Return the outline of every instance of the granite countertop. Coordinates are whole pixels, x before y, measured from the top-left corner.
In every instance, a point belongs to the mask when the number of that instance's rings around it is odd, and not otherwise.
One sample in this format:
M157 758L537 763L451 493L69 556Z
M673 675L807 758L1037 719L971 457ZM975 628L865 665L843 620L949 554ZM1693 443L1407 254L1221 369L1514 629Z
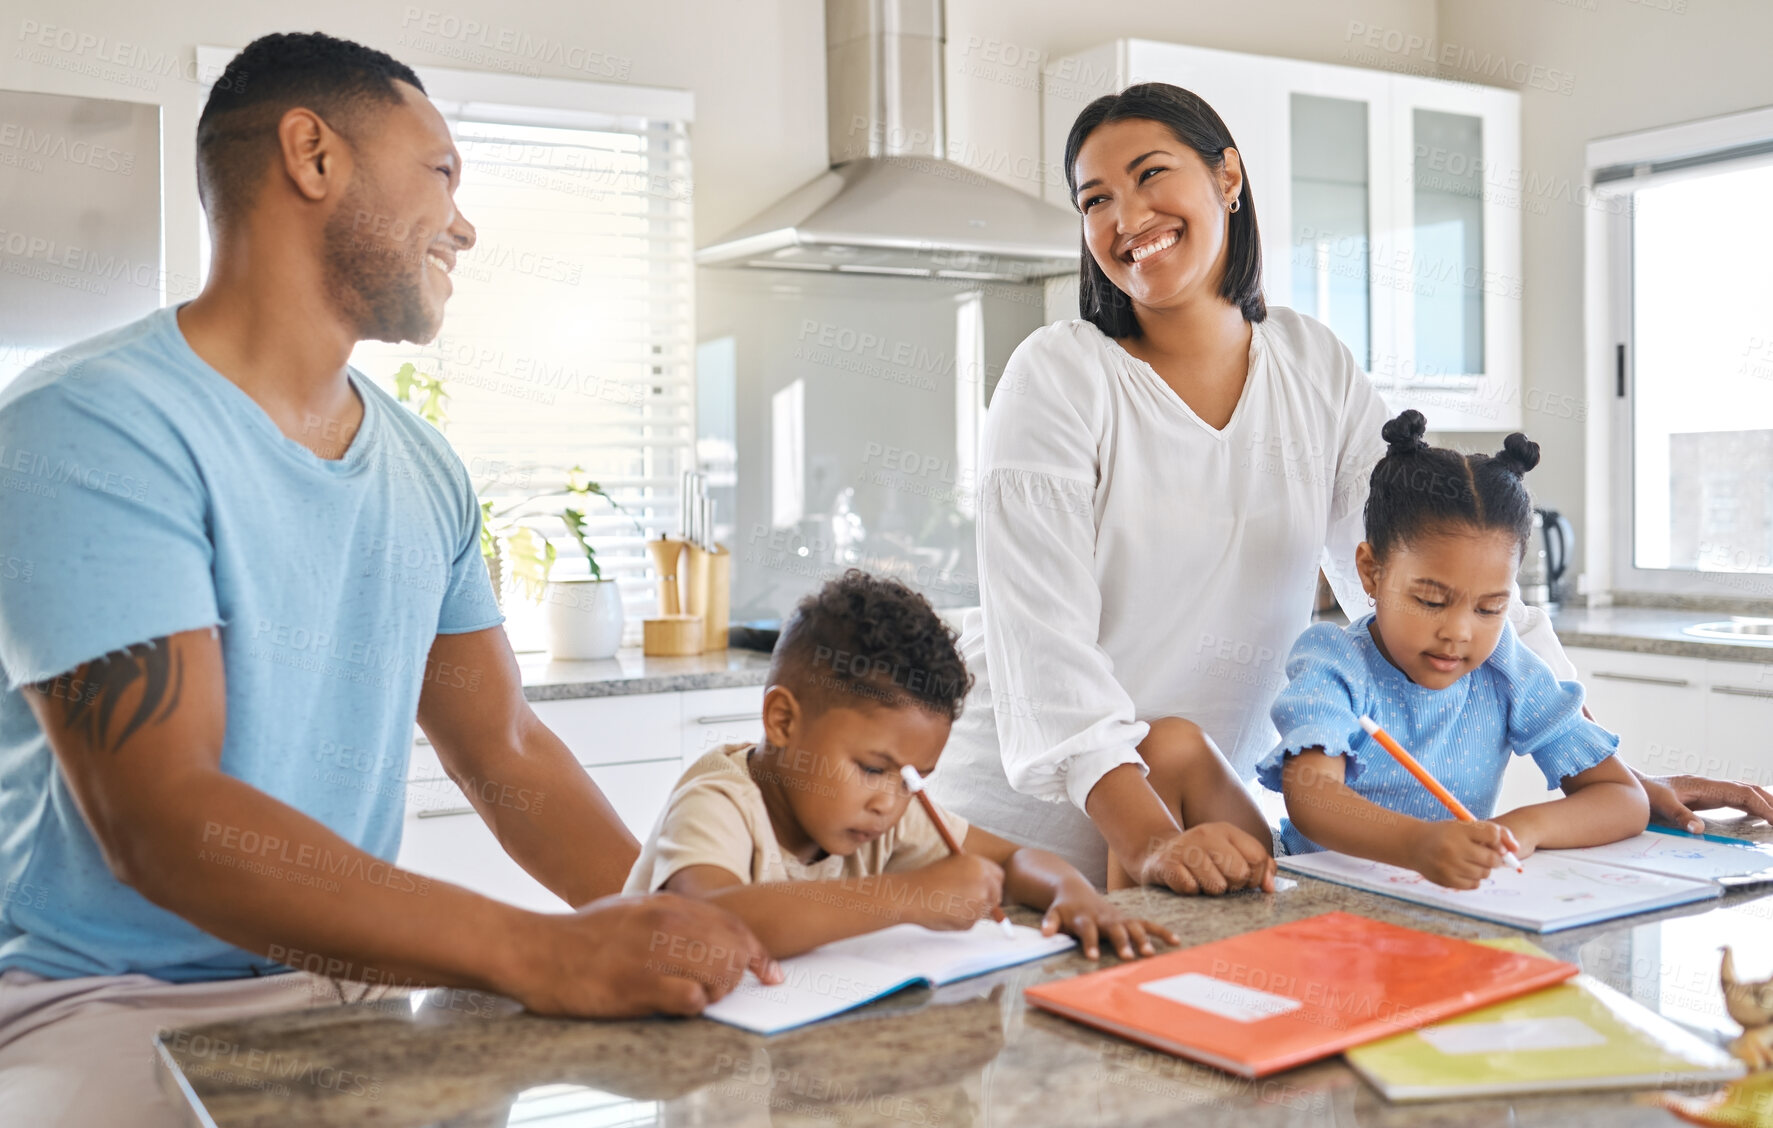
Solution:
M769 654L738 648L710 651L700 655L663 657L644 655L638 646L620 649L614 658L592 661L551 661L545 652L525 652L517 655L525 696L530 701L540 701L691 690L764 684L770 661Z
M1404 1126L1549 1124L1617 1128L1678 1123L1663 1111L1636 1104L1630 1093L1595 1093L1390 1105L1337 1058L1248 1082L1025 1007L1022 987L1093 969L1080 955L1068 954L938 989L903 992L843 1017L767 1039L706 1020L576 1021L536 1017L495 996L437 990L417 997L259 1017L162 1034L158 1044L163 1083L192 1109L194 1123L226 1128L278 1125L489 1126L584 1114L550 1122L731 1128L772 1125L1005 1125ZM1745 975L1765 974L1773 899L1749 890L1715 902L1532 938L1548 951L1690 1027L1732 1033L1717 984L1718 943L1734 942ZM1139 889L1111 895L1118 904L1172 926L1192 945L1337 909L1468 939L1511 934L1510 929L1300 877L1298 887L1277 894L1243 893L1212 900ZM1768 842L1773 828L1739 819L1712 829Z
M1702 638L1684 634L1684 627L1730 619L1729 612L1630 606L1591 607L1566 607L1552 617L1554 629L1563 645L1727 661L1761 663L1773 662L1773 637L1765 644Z

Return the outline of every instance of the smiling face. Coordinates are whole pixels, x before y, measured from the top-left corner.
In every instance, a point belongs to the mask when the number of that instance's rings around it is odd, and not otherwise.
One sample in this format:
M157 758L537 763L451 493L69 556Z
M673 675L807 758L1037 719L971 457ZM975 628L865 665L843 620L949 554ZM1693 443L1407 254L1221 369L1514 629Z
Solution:
M821 853L846 857L898 824L912 799L900 776L900 768L908 764L927 777L935 768L953 723L947 717L913 705L892 706L870 703L830 706L809 719L802 704L782 685L767 691L764 712L766 743L751 755L751 774L762 790L780 843L803 862L816 861Z
M363 339L424 343L434 338L441 325L445 304L453 289L449 276L458 252L474 246L476 230L454 207L462 163L443 117L418 89L397 81L403 102L380 113L373 130L352 139L353 173L344 194L326 222L324 236L325 276L328 293Z
M1218 292L1225 271L1229 208L1242 189L1241 161L1235 149L1225 149L1223 165L1216 173L1166 126L1151 119L1129 118L1108 122L1091 131L1078 150L1074 171L1077 190L1073 199L1082 214L1085 244L1105 276L1131 298L1136 308L1160 310L1202 299L1223 301Z
M1436 690L1447 688L1489 659L1499 641L1521 552L1520 542L1511 532L1454 526L1395 545L1384 562L1377 559L1366 542L1357 549L1357 564L1366 592L1376 600L1371 633L1382 654L1417 685Z

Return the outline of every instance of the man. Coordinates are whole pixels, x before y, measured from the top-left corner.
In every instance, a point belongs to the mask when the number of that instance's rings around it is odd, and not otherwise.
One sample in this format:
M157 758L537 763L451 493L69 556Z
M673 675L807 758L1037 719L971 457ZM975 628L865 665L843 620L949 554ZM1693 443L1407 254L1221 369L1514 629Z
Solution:
M616 899L638 846L567 749L528 709L478 546L479 508L464 467L438 434L346 365L359 339L428 341L438 332L457 255L475 244L475 229L453 206L462 160L414 72L378 51L318 34L264 36L235 57L216 85L198 124L198 174L215 253L201 296L47 358L0 394L0 457L15 485L0 502L0 542L35 566L0 580L0 881L0 1106L20 1125L172 1122L149 1063L155 1029L346 997L334 982L452 985L503 992L541 1013L584 1016L696 1013L749 966L772 981L780 972L736 917L674 896ZM578 912L534 914L394 868L413 719L510 855Z

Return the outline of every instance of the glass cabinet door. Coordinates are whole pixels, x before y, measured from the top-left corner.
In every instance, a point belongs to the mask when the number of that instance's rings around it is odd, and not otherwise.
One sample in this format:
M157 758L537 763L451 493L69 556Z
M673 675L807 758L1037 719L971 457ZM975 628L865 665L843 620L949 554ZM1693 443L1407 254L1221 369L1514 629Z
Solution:
M1290 94L1291 212L1291 307L1328 325L1347 346L1363 369L1372 368L1372 308L1369 263L1369 105L1364 101L1294 92Z
M1486 265L1484 261L1483 119L1478 116L1417 107L1412 110L1412 270L1414 361L1417 375L1426 377L1473 376L1486 372L1484 349Z

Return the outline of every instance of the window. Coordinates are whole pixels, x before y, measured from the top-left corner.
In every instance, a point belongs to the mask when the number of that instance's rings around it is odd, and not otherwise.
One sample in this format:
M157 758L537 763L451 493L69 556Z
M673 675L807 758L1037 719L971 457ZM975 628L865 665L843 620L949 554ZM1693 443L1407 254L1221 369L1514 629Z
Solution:
M1752 124L1749 114L1657 132L1648 142L1662 147L1594 171L1608 233L1606 264L1610 295L1611 391L1617 410L1609 426L1613 461L1613 586L1625 589L1766 596L1773 586L1742 575L1773 573L1773 274L1765 266L1773 251L1773 220L1764 203L1773 196L1773 116L1763 111L1761 140L1728 135ZM1715 148L1694 153L1692 139L1722 130Z
M623 580L629 643L639 642L641 619L657 610L645 540L678 529L680 475L696 465L691 204L688 93L417 67L431 98L449 122L464 162L457 207L478 228L477 246L459 257L442 332L427 346L363 341L353 353L352 365L391 391L404 363L440 380L447 395L444 433L468 468L481 498L507 519L521 520L555 545L554 577L585 576L588 566L558 514L567 506L581 510L602 574ZM515 648L540 649L545 643L534 590L514 587L507 568L504 607ZM562 491L574 466L601 485L627 512L619 512L599 498L523 500Z

